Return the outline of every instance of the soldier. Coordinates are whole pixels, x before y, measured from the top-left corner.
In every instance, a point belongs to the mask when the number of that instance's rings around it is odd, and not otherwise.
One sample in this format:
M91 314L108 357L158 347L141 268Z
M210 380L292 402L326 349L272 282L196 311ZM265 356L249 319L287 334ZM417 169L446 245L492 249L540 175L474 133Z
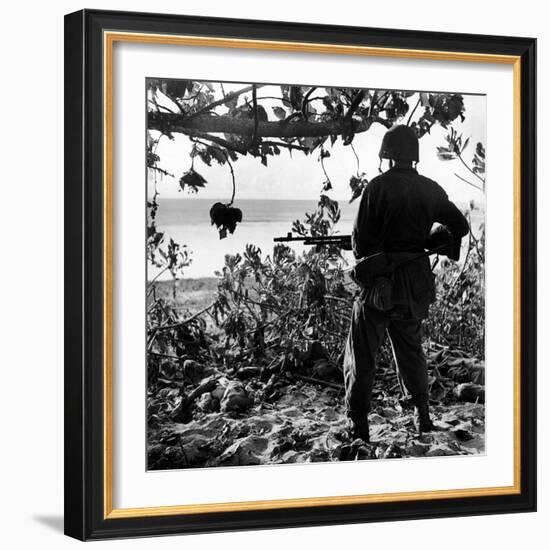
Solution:
M400 376L415 406L419 433L434 430L429 412L427 364L421 345L422 340L421 323L427 317L430 303L435 300L435 285L428 255L423 253L430 245L430 232L434 223L443 224L449 237L447 250L442 252L454 259L458 259L461 240L469 231L468 221L437 183L417 173L416 167L419 157L419 143L414 129L401 125L390 129L384 136L379 154L380 160L389 158L390 168L370 182L363 192L352 235L352 247L356 259L371 258L382 261L367 263L367 280L360 281L364 289L354 303L351 324L345 351L344 366L347 414L351 422L351 435L369 441L368 415L375 372L375 357L387 330ZM366 278L359 271L359 263L356 269L357 279ZM372 272L381 267L375 264L383 264L380 273ZM438 236L442 235L441 227Z

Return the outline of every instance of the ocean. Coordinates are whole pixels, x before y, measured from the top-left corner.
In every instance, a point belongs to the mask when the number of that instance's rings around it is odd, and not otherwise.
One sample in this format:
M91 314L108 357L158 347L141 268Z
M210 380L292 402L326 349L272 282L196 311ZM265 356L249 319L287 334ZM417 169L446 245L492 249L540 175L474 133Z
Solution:
M181 244L186 244L191 254L192 264L184 270L184 277L189 278L212 277L223 268L225 255L244 251L245 245L250 243L259 247L264 255L271 255L273 250L273 237L286 235L291 229L294 220L303 220L305 213L315 211L317 204L317 200L278 200L246 199L236 200L234 205L243 211L243 220L237 227L233 235L229 234L225 239L220 239L216 227L210 224L209 210L217 199L190 199L182 198L166 199L158 198L159 206L157 214L157 229ZM337 225L339 234L350 234L359 204L358 200L351 204L346 201L339 201L341 212L341 218ZM153 278L159 271L155 268L148 265L148 279ZM299 253L305 247L300 243L287 243ZM169 279L171 274L165 273L158 279ZM353 260L351 252L345 254L349 262ZM479 212L480 219L475 223L476 227L483 218L483 213Z

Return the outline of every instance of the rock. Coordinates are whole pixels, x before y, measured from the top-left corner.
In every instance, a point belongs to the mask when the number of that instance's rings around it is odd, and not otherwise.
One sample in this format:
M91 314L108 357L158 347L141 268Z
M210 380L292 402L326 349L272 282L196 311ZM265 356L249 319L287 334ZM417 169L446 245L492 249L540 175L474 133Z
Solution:
M220 410L223 412L241 412L247 409L253 404L253 400L247 393L243 385L239 382L232 381L228 384L220 401Z
M219 410L220 404L219 400L213 397L211 393L205 393L197 400L197 408L205 413L212 412Z
M205 378L214 374L215 370L214 368L210 366L204 365L196 361L188 359L184 361L183 366L183 373L186 378L193 384L198 384Z
M260 378L262 373L262 368L260 367L249 366L239 369L236 373L236 375L239 379L244 380L252 378Z
M268 438L251 435L234 443L223 452L219 459L219 463L225 466L250 465L256 465L266 462L262 455L268 446Z
M428 445L418 444L414 444L406 448L407 454L410 456L414 457L418 457L425 456L428 451L429 447Z
M208 444L208 441L203 438L199 438L181 445L180 449L181 451L184 467L203 465L209 457L211 450Z
M472 433L468 430L458 427L451 430L459 441L468 441L472 439L474 437Z
M322 344L318 341L312 341L308 348L305 352L301 353L299 357L299 361L303 364L307 366L314 364L314 362L320 359L327 359L327 354Z
M403 452L401 448L397 445L393 443L384 451L382 458L387 459L397 458L401 458L403 456Z
M461 421L460 420L455 413L450 412L448 413L444 413L441 417L441 422L451 425L457 424Z
M211 391L212 396L217 399L221 401L222 398L229 384L229 380L225 377L223 377L217 380L217 384L215 389Z
M446 375L457 383L465 383L470 382L475 384L484 385L485 381L485 371L484 364L476 361L475 359L456 359L448 363L449 368Z
M444 444L440 444L433 447L424 455L428 457L448 456L457 455L458 453L452 450L449 446Z
M453 390L457 398L463 401L485 403L485 391L484 387L476 384L470 383L464 383L459 385Z
M359 445L363 444L362 440L357 440L357 443L355 442L348 444L343 445L334 450L338 452L338 460L343 461L352 461L356 458Z
M332 363L323 358L315 361L313 367L313 375L321 379L327 379L335 377L339 372L337 367Z
M330 461L330 456L328 450L324 449L317 448L312 450L304 455L306 456L305 462L326 462Z
M464 442L469 441L475 437L471 431L473 426L471 421L467 421L469 422L464 422L456 426L452 430L452 432L458 440Z
M151 446L148 450L148 462L149 466L150 466L162 458L163 454L164 454L165 446L160 444L158 444Z
M373 456L372 449L368 447L370 446L364 445L362 445L358 448L356 458L358 460L364 460L373 458Z
M297 461L301 461L301 460L303 456L302 454L292 450L291 450L281 455L281 457L280 462L285 464L292 463L296 463Z

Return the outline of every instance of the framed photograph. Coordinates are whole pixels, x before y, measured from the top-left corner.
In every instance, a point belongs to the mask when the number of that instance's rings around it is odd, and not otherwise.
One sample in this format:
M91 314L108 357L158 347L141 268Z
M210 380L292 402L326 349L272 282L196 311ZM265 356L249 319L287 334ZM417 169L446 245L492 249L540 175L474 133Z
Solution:
M536 382L535 39L84 10L65 16L65 528L68 535L84 540L107 538L534 511L536 507Z

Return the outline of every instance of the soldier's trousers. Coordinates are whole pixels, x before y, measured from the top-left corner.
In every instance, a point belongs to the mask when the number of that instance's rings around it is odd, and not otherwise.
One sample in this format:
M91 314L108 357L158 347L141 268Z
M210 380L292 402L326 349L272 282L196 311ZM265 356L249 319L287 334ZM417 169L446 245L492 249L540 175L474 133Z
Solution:
M357 298L353 307L351 324L345 350L344 369L347 414L355 423L364 420L370 409L371 396L376 367L376 356L387 329L390 338L395 358L403 383L416 402L428 399L428 381L426 360L421 345L422 336L420 319L405 319L395 318L390 314L367 308L363 299Z

